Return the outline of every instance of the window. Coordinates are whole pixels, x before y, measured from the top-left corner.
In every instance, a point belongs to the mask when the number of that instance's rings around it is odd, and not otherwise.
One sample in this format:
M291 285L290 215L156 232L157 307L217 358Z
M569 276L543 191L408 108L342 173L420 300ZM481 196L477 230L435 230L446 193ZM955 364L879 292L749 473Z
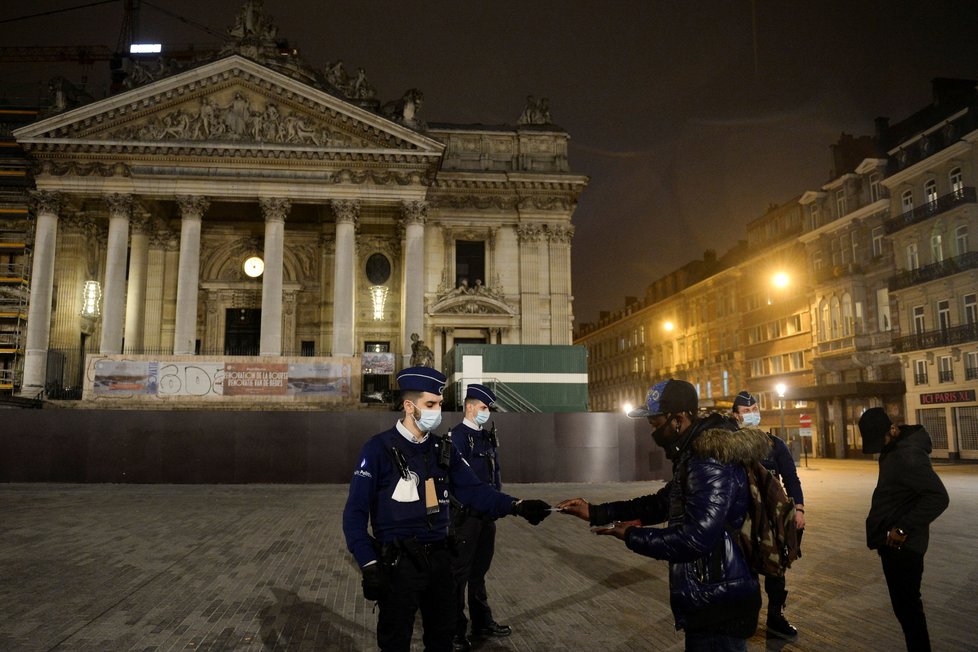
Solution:
M797 351L789 354L790 362L790 369L793 371L803 370L805 365L804 356L804 351Z
M842 301L842 332L843 336L850 336L853 332L853 310L851 297L848 293L844 293Z
M916 243L912 243L906 246L907 266L908 270L915 270L919 268L918 248Z
M927 370L927 364L926 360L914 360L914 381L915 385L924 385L928 383Z
M951 356L941 356L939 359L939 383L953 382L953 365Z
M819 313L819 341L825 341L829 339L830 308L828 302L824 299L820 302Z
M968 225L960 225L955 230L955 254L959 256L968 252Z
M869 175L870 201L873 202L877 201L882 198L881 185L880 186L881 176L879 173L874 172Z
M840 337L841 333L841 308L840 299L833 297L831 304L831 335L832 339L836 339Z
M949 174L950 189L957 199L962 194L964 189L963 178L961 168L958 167L951 170Z
M722 378L723 396L729 396L730 393L729 388L729 374L727 370L722 370Z
M816 250L812 256L812 263L813 271L817 272L821 270L823 266L822 254L820 250Z
M978 323L978 295L974 294L968 294L963 297L963 316L965 324L972 325Z
M473 241L457 240L455 244L455 277L456 287L482 285L485 281L485 243L481 241Z
M302 340L300 344L300 356L306 357L310 357L315 356L315 341L310 341Z
M836 191L836 201L837 213L838 217L841 217L847 213L847 206L845 190L844 189L840 189Z
M929 204L935 204L938 198L936 180L934 179L930 179L924 183L925 202Z
M912 189L908 189L902 193L901 198L901 202L902 212L908 212L912 211L914 207L913 194Z
M820 224L820 211L818 203L812 203L809 208L810 214L811 230L819 229Z
M942 300L937 302L936 306L938 327L943 331L950 329L950 309L948 300Z
M965 359L965 380L974 380L978 379L978 352L967 352Z
M941 234L933 234L931 238L931 245L932 263L938 263L943 261L943 247Z
M925 330L925 323L924 306L917 306L913 308L913 332L917 334L922 334Z
M850 233L850 240L851 252L852 256L851 261L855 264L858 260L858 236L855 230Z
M882 257L883 251L883 244L884 228L881 226L873 228L872 232L872 254L874 258Z
M706 384L706 397L709 399L713 398L712 397L712 381L707 379Z

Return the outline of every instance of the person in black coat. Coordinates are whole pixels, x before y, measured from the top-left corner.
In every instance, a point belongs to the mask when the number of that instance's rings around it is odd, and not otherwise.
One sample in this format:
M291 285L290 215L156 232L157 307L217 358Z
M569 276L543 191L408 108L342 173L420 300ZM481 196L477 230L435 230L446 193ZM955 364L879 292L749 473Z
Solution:
M930 436L921 425L895 425L883 409L876 407L865 411L857 423L863 440L863 453L879 454L879 476L866 522L867 546L879 553L894 612L903 630L908 652L929 652L931 648L920 591L924 558L929 542L929 525L948 507L949 499L945 487L931 466L930 453L932 449Z

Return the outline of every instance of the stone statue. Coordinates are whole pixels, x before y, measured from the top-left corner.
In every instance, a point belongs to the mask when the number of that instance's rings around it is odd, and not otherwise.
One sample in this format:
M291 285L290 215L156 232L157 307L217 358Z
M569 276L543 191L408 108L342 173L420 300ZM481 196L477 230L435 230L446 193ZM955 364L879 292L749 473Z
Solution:
M424 344L417 333L412 333L411 336L412 345L411 366L417 366L434 367L434 355L432 350Z
M350 80L345 70L343 60L340 59L334 62L327 62L325 69L325 75L328 82L346 95L351 95L351 89Z
M377 93L374 88L367 80L365 71L361 66L357 71L357 76L353 83L352 90L352 97L355 99L373 99Z
M526 106L517 121L517 125L538 124L552 124L549 106L549 99L545 97L538 102L533 95L528 95Z
M413 88L405 92L400 100L385 104L382 109L383 113L395 121L412 128L425 128L426 124L419 116L420 111L423 104L423 94L420 90Z

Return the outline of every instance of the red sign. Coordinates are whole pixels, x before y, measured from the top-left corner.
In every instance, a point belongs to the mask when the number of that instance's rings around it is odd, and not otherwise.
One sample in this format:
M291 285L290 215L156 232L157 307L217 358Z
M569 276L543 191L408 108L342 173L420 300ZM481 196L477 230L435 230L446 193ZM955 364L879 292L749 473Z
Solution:
M976 401L976 390L958 390L954 391L920 394L920 403L924 405L963 402Z
M803 428L807 428L811 427L812 419L810 415L802 414L799 417L799 426Z

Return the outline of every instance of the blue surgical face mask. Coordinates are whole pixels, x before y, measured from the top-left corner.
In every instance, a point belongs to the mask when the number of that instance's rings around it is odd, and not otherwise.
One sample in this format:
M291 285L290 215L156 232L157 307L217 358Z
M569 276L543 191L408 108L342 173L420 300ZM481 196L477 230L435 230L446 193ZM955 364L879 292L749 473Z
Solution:
M756 427L760 425L761 421L761 416L759 412L748 412L742 414L743 424L746 427Z
M475 423L481 426L489 420L490 416L490 412L487 410L481 410L476 413L475 418Z
M412 415L419 429L423 432L427 433L432 431L440 425L442 418L442 414L441 410L419 410L414 405L415 409Z

